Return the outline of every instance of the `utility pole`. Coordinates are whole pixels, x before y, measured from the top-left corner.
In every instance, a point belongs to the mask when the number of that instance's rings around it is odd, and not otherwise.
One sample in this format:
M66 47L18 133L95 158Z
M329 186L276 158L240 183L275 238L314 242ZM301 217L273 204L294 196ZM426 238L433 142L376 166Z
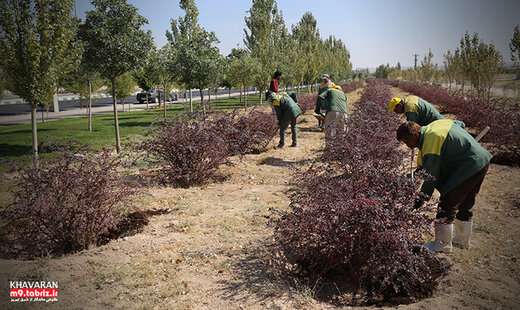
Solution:
M418 56L420 55L416 54L413 54L414 58L414 70L418 69L417 68L417 64Z

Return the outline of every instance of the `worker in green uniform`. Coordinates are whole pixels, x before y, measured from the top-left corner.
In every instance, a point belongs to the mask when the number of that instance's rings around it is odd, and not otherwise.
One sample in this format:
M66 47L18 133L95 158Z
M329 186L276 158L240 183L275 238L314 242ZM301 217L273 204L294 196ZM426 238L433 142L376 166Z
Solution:
M425 100L417 96L410 95L403 98L397 97L392 98L388 103L387 107L389 112L394 112L398 114L405 114L407 121L412 121L417 123L421 126L425 126L436 120L442 119L444 118L434 106Z
M401 125L397 130L397 139L405 144L410 148L419 148L418 165L433 177L424 182L420 193L415 202L415 208L420 208L425 201L429 200L435 188L440 192L440 201L438 206L435 224L435 240L426 244L426 248L435 252L452 252L452 243L462 248L468 248L472 229L472 210L475 200L488 169L491 157L490 153L485 149L467 132L450 119L441 119L422 127L417 123L409 121Z
M268 94L268 98L271 102L276 114L278 121L280 132L280 140L277 148L283 148L285 144L285 132L290 124L291 127L292 141L291 147L297 147L297 130L296 125L297 117L303 112L297 103L290 94L283 92L276 93L271 91Z
M317 99L315 110L314 112L321 115L321 110L325 111L324 127L325 131L326 140L333 138L336 134L345 130L345 126L347 109L347 98L341 87L333 83L329 75L325 74L322 77L322 82L319 89Z

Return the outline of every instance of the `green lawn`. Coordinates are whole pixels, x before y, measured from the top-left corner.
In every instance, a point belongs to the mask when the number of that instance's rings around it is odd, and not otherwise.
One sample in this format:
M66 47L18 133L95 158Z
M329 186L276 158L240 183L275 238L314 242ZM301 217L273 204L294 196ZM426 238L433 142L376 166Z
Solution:
M88 145L96 150L105 147L110 147L114 146L115 136L112 113L95 115L93 119L93 133L87 130L87 117L74 117L38 123L38 140L43 147L41 151L41 158L47 158L53 155L48 146L57 145L65 145L71 141ZM0 170L6 170L5 164L13 160L20 164L30 162L31 156L31 124L18 124L16 125L0 125ZM154 120L162 118L163 114L162 110L152 109L147 111L120 112L119 115L121 136L123 144L134 137L144 135ZM217 110L233 109L243 107L237 96L233 98L221 98L217 100L212 100L210 104L212 109ZM185 104L169 104L166 118L170 118L186 110ZM249 95L248 100L248 106L259 103L258 95ZM198 102L193 104L196 109L200 109Z

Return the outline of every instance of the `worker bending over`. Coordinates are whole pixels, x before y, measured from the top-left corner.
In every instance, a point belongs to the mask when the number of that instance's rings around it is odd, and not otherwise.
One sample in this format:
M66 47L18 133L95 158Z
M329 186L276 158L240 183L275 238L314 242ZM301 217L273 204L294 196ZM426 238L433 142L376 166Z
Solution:
M347 98L341 87L333 83L329 75L325 74L322 77L322 81L319 88L315 111L316 114L322 114L322 109L325 113L324 125L326 140L334 137L338 133L343 132L345 128L347 108Z
M407 121L413 121L421 126L425 126L429 124L434 121L439 120L444 118L434 106L425 100L417 96L410 95L403 98L397 97L392 98L387 104L387 108L389 112L394 112L398 114L405 114Z
M277 148L283 148L285 144L285 132L290 123L291 126L292 142L291 147L297 147L297 130L296 125L297 117L303 112L297 103L293 98L294 97L284 92L276 93L270 91L268 94L268 100L270 100L275 111L278 121L280 132L280 140Z
M427 126L420 127L416 122L406 122L397 129L397 139L405 144L410 148L419 148L418 165L434 178L423 182L420 195L415 202L415 208L420 208L425 201L429 200L435 188L440 192L440 201L438 206L435 224L435 240L425 245L427 249L436 252L451 252L453 243L462 248L468 248L472 229L472 209L475 203L475 198L479 191L482 183L487 172L491 157L490 153L479 144L472 136L450 119L435 120Z

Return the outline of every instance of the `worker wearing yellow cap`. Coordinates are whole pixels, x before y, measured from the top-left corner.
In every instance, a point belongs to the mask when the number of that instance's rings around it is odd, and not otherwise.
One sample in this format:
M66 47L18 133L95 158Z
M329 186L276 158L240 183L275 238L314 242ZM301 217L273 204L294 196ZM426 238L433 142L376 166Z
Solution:
M407 121L411 121L416 123L422 126L426 126L434 121L439 120L444 118L434 106L425 100L417 96L410 95L403 98L397 97L392 98L388 103L387 108L389 112L394 112L398 114L405 114Z

